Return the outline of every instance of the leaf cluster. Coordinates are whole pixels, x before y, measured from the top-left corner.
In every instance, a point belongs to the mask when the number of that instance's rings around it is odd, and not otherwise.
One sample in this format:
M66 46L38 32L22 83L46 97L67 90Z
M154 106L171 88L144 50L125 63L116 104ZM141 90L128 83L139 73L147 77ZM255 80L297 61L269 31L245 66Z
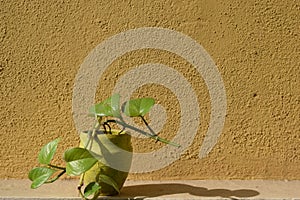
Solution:
M29 173L27 177L32 181L31 188L34 189L39 187L44 184L51 183L57 180L65 174L71 176L81 176L95 165L98 161L90 150L93 142L97 129L102 129L107 134L111 133L111 128L110 124L112 123L121 125L123 128L120 132L127 128L138 132L151 138L164 143L179 147L180 145L159 137L151 128L146 121L144 117L150 110L154 106L155 102L153 98L145 98L133 99L126 102L120 107L120 96L116 94L98 104L93 105L89 110L89 116L95 117L95 125L89 135L90 140L86 143L84 148L78 147L71 148L65 151L63 155L63 160L66 162L65 167L57 166L52 163L59 143L60 139L55 139L42 147L38 155L38 161L41 166L33 168ZM78 188L81 195L85 200L92 195L95 199L100 192L101 188L98 182L92 182L86 186L83 193L81 190L82 185ZM131 117L140 117L147 127L150 132L146 132L130 125L125 122L122 116L124 115ZM117 184L111 177L101 174L99 176L99 181L107 184L111 186L119 193L119 189Z
M120 94L116 94L100 103L93 105L89 110L89 116L94 117L98 122L95 127L95 129L103 129L105 133L111 133L111 123L121 125L123 128L121 132L126 129L129 129L137 132L157 141L159 141L176 147L180 147L180 145L160 137L156 134L148 124L145 118L145 116L151 109L155 104L155 100L152 98L138 98L127 101L120 106ZM136 117L141 118L147 128L148 128L149 132L146 132L131 125L125 122L122 116L123 115L130 117Z

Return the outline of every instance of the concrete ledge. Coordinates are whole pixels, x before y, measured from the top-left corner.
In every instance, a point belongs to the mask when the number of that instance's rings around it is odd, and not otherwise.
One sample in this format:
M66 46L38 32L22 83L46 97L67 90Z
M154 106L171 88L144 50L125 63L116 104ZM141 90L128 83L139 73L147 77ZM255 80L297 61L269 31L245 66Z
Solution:
M259 180L181 180L177 181L127 181L121 192L121 195L116 197L102 197L99 199L181 199L296 199L300 199L300 181L281 181ZM10 200L17 199L64 199L68 200L73 199L80 199L77 194L76 187L78 180L66 180L53 183L35 190L30 189L30 181L26 180L0 180L0 199L6 199Z

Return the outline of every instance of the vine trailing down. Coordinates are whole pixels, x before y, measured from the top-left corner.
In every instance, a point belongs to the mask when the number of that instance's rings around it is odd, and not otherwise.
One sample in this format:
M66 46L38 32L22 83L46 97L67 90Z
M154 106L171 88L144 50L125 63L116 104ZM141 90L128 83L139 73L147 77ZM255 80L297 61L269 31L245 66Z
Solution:
M88 199L91 195L93 200L95 199L101 194L102 182L110 186L118 193L120 193L120 187L114 179L108 175L100 174L97 177L97 181L92 182L85 186L82 192L84 174L99 162L101 161L95 158L95 153L91 149L93 142L99 131L105 134L112 134L112 124L119 124L122 128L118 134L121 134L126 129L136 131L156 141L162 142L176 147L180 147L180 145L160 137L156 134L146 121L145 116L151 109L155 103L154 98L144 98L132 99L126 102L120 107L120 97L117 93L102 102L94 105L89 110L89 116L94 117L95 121L92 129L88 131L88 139L83 147L74 147L69 149L64 152L63 159L66 163L64 167L52 164L52 161L58 146L60 140L59 138L52 141L42 147L38 155L38 161L40 166L32 169L29 173L29 178L32 182L31 187L33 189L37 188L44 184L53 182L59 179L62 175L66 174L70 176L80 176L80 182L78 188L80 194L83 199ZM149 132L144 131L125 122L124 118L122 116L124 114L129 117L139 117L148 129Z

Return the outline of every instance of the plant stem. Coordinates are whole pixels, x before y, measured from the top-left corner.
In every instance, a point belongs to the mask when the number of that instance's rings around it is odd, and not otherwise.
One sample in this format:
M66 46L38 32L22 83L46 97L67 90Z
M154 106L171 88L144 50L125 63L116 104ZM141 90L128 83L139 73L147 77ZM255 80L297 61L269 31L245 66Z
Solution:
M83 185L83 176L81 176L80 181L80 185L78 185L78 188L77 188L80 195L82 199L87 200L96 200L98 198L100 191L99 190L95 192L92 198L93 199L90 199L84 196L84 195L81 190Z
M84 175L86 174L82 173L84 174L81 174L79 184L77 188L82 198L84 198L84 196L81 191L82 186L85 185L83 183Z
M97 130L99 127L100 126L98 121L96 121L93 126L92 132L90 129L88 132L88 140L85 145L84 147L86 150L89 144L93 139L93 135L96 129Z
M66 171L65 167L64 170L55 177L45 182L48 183L52 183L59 179Z
M67 169L66 168L57 166L50 164L48 164L48 166L56 169L63 170L63 171Z
M108 122L108 120L104 122L103 123L104 128L106 125L109 129L109 133L111 134L111 128ZM105 131L106 133L106 128Z
M178 144L170 141L166 139L160 137L156 135L149 134L149 133L135 127L130 125L123 121L114 120L116 121L114 122L122 126L138 132L148 137L157 141L163 142L163 143L171 145L176 147L180 147L182 146Z
M152 134L153 136L157 136L157 135L154 131L148 124L144 117L142 116L140 116L142 120Z

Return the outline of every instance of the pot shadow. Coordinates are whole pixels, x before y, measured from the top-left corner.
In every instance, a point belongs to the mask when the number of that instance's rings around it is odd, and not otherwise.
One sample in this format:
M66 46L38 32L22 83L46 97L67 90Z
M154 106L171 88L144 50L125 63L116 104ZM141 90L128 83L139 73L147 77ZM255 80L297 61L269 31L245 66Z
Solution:
M167 184L150 184L138 185L126 186L122 189L121 194L121 199L123 197L127 199L142 199L152 197L157 197L165 195L182 194L187 193L194 196L203 197L216 197L234 199L246 198L253 197L259 195L259 192L254 190L246 189L231 190L225 189L209 189L202 187L198 187L185 184L173 183Z

